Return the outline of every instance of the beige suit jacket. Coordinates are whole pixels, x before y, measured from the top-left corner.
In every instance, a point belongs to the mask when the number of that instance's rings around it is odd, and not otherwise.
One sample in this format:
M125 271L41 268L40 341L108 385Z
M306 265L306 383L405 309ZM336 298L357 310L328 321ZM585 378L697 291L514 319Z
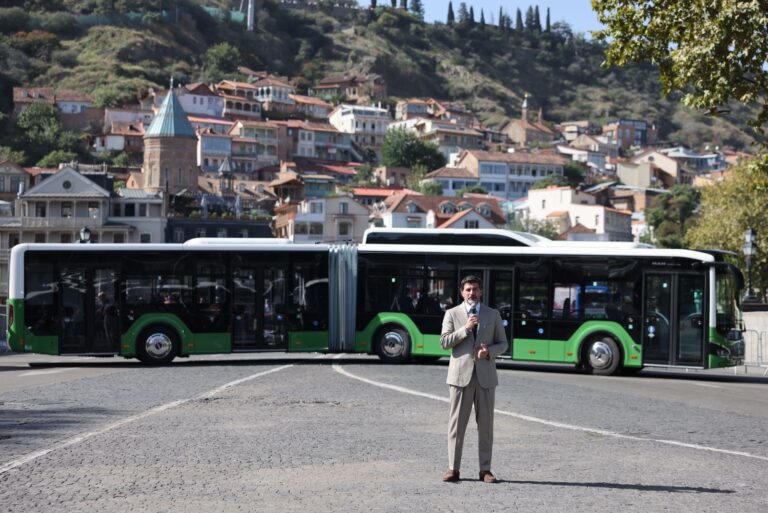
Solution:
M445 312L440 339L443 349L452 349L449 365L447 384L462 387L467 386L471 379L473 371L477 370L478 382L482 388L495 387L498 383L495 361L496 357L504 352L509 347L501 317L498 311L482 304L479 310L479 321L477 333L477 344L471 331L467 332L464 327L468 319L467 306L463 303ZM489 351L489 360L475 360L475 347L479 348L481 343L485 343Z

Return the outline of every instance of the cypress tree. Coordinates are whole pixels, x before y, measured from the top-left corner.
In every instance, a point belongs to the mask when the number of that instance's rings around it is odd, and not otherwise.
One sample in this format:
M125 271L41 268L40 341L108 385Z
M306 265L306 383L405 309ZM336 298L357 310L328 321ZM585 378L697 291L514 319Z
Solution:
M520 8L517 8L516 15L516 23L515 30L518 32L522 32L524 28L522 14Z
M472 6L470 6L469 11L469 21L471 25L474 25L475 23L475 18L474 11Z
M534 15L534 30L538 32L542 32L542 27L540 18L540 14L538 5L535 6Z
M529 6L526 12L525 19L525 30L531 33L534 29L534 14L532 6Z
M412 13L420 20L423 21L425 13L423 4L422 4L421 0L411 0L411 4L410 8Z
M376 9L377 7L377 0L371 0L370 5L371 9Z
M505 21L505 17L502 6L499 9L498 25L500 28L504 28Z
M551 32L550 15L550 9L548 6L546 16L546 29L545 29L547 33Z
M449 1L447 17L447 22L446 20L447 25L451 26L454 25L455 21L455 16L452 4L452 1Z
M400 8L404 10L407 10L408 8L408 0L400 0Z
M458 20L460 24L464 24L468 23L469 17L469 13L465 2L461 2L459 6L458 13Z
M485 28L486 23L485 22L484 11L481 7L481 12L479 24L480 24L480 28L484 30Z

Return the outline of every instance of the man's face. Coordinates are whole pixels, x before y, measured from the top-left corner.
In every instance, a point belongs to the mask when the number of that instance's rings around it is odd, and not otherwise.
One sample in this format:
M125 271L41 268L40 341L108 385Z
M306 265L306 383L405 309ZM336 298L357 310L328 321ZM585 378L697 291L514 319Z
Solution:
M479 302L482 296L482 289L478 283L469 282L464 284L461 293L464 300L470 304L474 304Z

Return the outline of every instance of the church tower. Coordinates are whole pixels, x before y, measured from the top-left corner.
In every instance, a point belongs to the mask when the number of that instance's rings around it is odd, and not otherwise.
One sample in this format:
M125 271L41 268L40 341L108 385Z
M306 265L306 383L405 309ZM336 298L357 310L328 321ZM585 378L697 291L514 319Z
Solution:
M151 192L166 191L170 194L175 194L185 189L191 192L197 191L199 170L197 163L197 135L180 103L173 92L172 84L159 111L146 131L144 137L144 158L142 171L144 188Z

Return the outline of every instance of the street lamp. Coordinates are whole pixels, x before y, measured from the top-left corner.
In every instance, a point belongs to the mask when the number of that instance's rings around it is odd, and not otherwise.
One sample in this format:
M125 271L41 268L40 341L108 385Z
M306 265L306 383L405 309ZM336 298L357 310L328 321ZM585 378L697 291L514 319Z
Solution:
M745 242L742 248L742 251L745 256L747 269L747 291L743 298L743 302L756 302L757 300L752 287L752 257L756 254L757 246L755 242L756 236L756 231L750 228L749 228L744 232Z
M79 234L79 243L86 243L86 244L91 242L91 232L88 228L84 226L80 231Z

